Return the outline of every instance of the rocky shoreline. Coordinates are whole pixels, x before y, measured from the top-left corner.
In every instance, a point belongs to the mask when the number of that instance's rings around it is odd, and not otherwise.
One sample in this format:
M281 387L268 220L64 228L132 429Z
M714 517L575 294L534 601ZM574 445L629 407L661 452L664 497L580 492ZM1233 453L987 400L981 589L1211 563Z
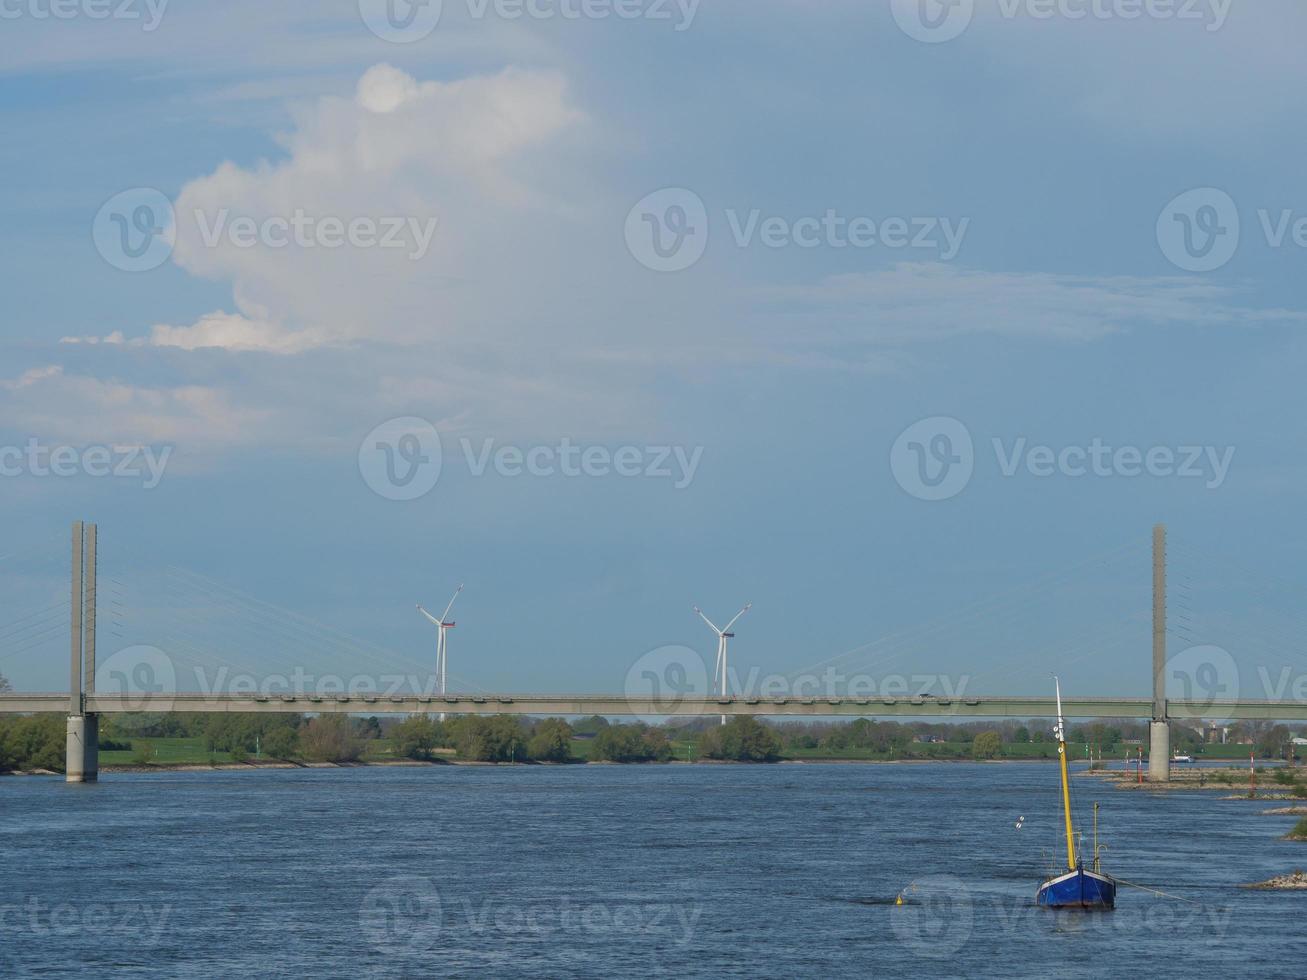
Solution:
M1240 886L1244 888L1256 890L1307 890L1307 877L1302 870L1296 870L1290 873L1276 876L1266 881Z

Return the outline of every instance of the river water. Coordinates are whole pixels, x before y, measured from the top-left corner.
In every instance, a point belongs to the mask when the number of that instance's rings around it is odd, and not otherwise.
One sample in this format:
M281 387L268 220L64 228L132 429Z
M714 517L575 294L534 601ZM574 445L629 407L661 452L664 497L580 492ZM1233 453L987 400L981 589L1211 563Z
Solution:
M1256 815L1274 803L1220 800L1216 794L1123 792L1084 776L1073 783L1086 834L1090 802L1099 798L1105 871L1179 898L1121 887L1116 912L1096 915L1046 912L1031 905L1042 872L1063 853L1056 768L1045 764L520 767L453 766L104 775L99 785L71 786L45 776L0 779L0 976L284 977L327 976L1039 976L1097 975L1302 977L1307 974L1306 893L1265 893L1237 888L1307 864L1307 846L1278 840L1296 818ZM905 889L910 904L892 905Z

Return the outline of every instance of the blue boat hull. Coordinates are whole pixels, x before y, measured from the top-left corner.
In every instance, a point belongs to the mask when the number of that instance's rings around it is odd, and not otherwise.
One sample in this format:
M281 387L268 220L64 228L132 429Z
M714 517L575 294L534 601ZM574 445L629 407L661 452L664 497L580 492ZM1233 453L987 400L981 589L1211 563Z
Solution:
M1116 886L1112 879L1080 868L1044 882L1039 888L1036 900L1038 905L1053 908L1114 909Z

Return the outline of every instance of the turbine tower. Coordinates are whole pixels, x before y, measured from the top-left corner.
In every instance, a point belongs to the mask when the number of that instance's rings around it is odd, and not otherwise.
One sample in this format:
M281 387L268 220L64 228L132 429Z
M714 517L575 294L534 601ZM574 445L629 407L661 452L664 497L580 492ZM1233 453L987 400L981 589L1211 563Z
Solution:
M723 698L728 697L727 670L727 641L735 635L731 629L741 616L751 608L753 603L749 602L726 624L725 628L720 629L710 620L706 616L699 607L695 606L694 610L718 637L717 655L714 670L714 682L718 685L719 695ZM722 725L726 725L727 717L723 714L719 717Z
M417 604L418 611L427 619L438 628L438 635L436 659L436 675L438 694L443 696L447 691L447 631L455 627L456 623L448 618L453 605L464 586L460 584L442 615L438 619L425 610L421 604ZM445 721L446 716L443 711L439 716L440 721Z

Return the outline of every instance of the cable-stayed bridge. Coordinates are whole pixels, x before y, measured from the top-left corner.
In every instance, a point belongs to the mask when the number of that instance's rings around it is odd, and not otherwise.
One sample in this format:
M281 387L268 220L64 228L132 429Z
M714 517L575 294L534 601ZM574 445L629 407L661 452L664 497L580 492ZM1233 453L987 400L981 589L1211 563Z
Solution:
M385 651L181 569L165 569L145 603L171 598L175 615L166 630L156 634L169 650L130 645L98 663L97 648L103 629L119 644L125 642L129 603L125 582L110 577L100 586L97 526L78 523L73 528L72 586L67 599L46 605L0 628L0 660L27 655L60 634L69 637L69 690L43 693L0 691L0 713L67 712L69 781L95 780L97 771L98 718L103 714L143 712L417 713L682 718L713 715L787 717L909 717L935 721L988 718L1032 719L1056 715L1053 697L913 691L803 690L799 683L781 692L735 693L752 686L728 683L719 650L720 675L712 684L685 684L685 665L658 659L620 694L495 693L461 682L459 694L446 690L443 648L433 684L430 666L414 662L408 674L395 674ZM1150 720L1150 776L1158 781L1168 778L1170 722L1206 720L1307 721L1307 697L1246 698L1221 696L1239 685L1224 683L1234 663L1214 648L1192 647L1181 657L1200 651L1184 669L1171 672L1185 682L1179 698L1167 696L1167 635L1192 643L1192 584L1183 579L1174 600L1177 616L1168 627L1166 534L1160 526L1153 533L1152 688L1150 696L1069 696L1061 704L1066 717ZM269 685L252 679L269 676L267 667L255 667L228 653L216 679L206 683L201 674L212 667L207 636L226 629L225 650L240 650L254 636L272 638L303 662L312 654L325 654L394 682L359 686L284 675ZM1031 597L1021 589L988 608L960 608L914 638L934 643L948 629L972 631L984 616L1010 615ZM882 663L902 654L901 637L888 637L808 669L836 671L857 657ZM1066 637L1055 660L1045 657L1044 668L1100 656L1107 644L1098 634ZM1137 644L1138 617L1127 617L1112 644ZM202 690L186 691L178 684L177 668L194 667ZM990 675L1030 674L1028 663L991 668ZM230 681L228 669L241 670L240 681Z

